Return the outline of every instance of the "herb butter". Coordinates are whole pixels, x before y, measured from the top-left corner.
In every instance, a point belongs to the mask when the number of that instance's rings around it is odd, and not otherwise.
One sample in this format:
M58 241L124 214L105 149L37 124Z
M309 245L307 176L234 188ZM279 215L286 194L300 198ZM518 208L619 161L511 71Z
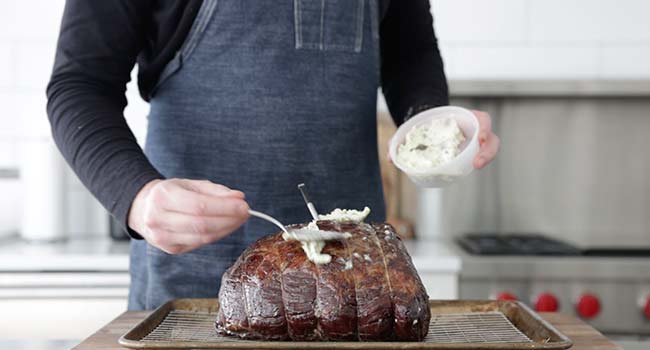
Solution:
M404 143L398 146L397 153L397 160L400 164L417 172L431 170L447 163L457 156L460 152L460 145L465 141L465 137L455 120L451 118L440 118L434 120L427 124L416 126L406 134Z
M370 213L370 209L366 206L363 211L348 209L334 209L331 213L323 215L319 215L319 220L328 220L338 222L362 222ZM308 259L318 265L326 264L331 261L331 256L328 254L323 254L322 251L326 243L325 241L300 241L302 248ZM306 227L307 229L314 230L320 230L317 224L317 220L312 220ZM286 236L285 240L289 238Z

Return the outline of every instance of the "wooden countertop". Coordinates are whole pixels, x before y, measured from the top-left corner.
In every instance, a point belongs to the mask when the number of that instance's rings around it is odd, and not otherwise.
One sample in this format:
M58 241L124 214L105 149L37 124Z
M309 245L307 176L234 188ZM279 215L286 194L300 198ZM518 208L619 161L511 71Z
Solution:
M571 350L622 350L620 347L614 344L592 327L574 317L562 314L552 313L541 313L540 315L573 340L574 344ZM78 345L72 349L77 350L122 350L127 349L118 345L118 339L132 327L149 314L149 311L139 311L137 312L125 312L114 320Z

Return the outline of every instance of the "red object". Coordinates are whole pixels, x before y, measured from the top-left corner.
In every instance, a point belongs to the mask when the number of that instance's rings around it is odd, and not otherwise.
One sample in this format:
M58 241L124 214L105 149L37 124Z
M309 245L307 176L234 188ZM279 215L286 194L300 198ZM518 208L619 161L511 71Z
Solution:
M646 319L650 320L650 296L644 298L644 302L642 306L643 308L643 314Z
M549 293L542 293L537 296L535 303L535 310L539 312L554 312L558 311L559 307L559 302L557 298L553 294Z
M601 307L600 302L598 298L592 294L588 293L581 295L576 304L576 311L581 318L590 319L596 317L600 312Z
M504 301L509 300L513 300L511 301L517 300L517 296L509 292L505 291L501 292L499 292L496 296L496 300L500 300Z

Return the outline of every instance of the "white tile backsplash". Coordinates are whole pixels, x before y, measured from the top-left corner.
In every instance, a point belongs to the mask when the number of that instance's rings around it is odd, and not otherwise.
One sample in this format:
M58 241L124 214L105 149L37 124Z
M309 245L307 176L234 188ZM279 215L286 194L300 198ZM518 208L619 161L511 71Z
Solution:
M108 230L109 226L108 215L106 211L96 199L84 188L80 189L70 189L67 193L67 212L66 225L69 236L94 235L108 235Z
M489 0L485 1L459 0L431 0L434 23L450 79L589 79L650 79L649 65L642 63L650 46L650 22L646 19L650 11L650 0ZM477 54L491 61L475 61Z
M431 9L438 36L442 42L468 42L484 44L498 42L523 43L526 38L527 2L520 0L495 0L487 1L465 0L431 0Z
M15 3L15 10L14 14L15 22L13 26L13 35L15 38L32 40L35 39L44 39L50 41L55 41L58 36L59 29L64 7L65 0L7 0Z
M12 87L14 82L14 69L13 44L10 42L0 42L0 89L8 89Z
M445 71L448 75L450 71L455 71L458 69L456 64L458 61L456 58L456 52L457 50L453 47L441 42L439 48L442 58Z
M650 23L647 19L650 9L650 2L646 0L539 0L530 0L530 38L532 42L566 42L630 44L650 41Z
M0 2L0 40L10 40L15 37L14 31L16 19L16 0L5 0Z
M448 66L448 74L459 79L573 79L588 78L597 74L598 70L598 62L597 49L588 47L583 48L577 47L548 47L544 48L534 47L468 47L460 46L455 48L453 65Z
M2 127L0 127L0 140L11 142L16 142L16 141L22 133L21 130L22 124L21 120L17 116L19 108L16 98L16 94L8 91L0 90L0 106L3 106L0 110L0 122L2 123Z
M16 234L18 232L20 225L22 202L20 181L17 179L0 179L0 206L0 237ZM4 167L1 163L0 167Z
M602 40L604 31L613 29L607 24L607 10L605 4L610 0L529 0L530 12L530 40L534 42L598 42Z
M641 79L650 77L650 45L640 47L622 47L610 46L601 48L600 77L608 79Z
M55 40L42 41L22 41L16 44L14 53L16 60L15 64L16 76L15 86L19 88L26 88L33 89L43 96L52 71L56 46Z
M43 89L38 89L39 93L34 93L28 90L23 90L12 95L14 106L12 116L16 121L20 139L41 138L49 138L51 134L49 121L47 117L46 108L46 97Z
M84 186L78 177L74 172L70 166L68 166L70 165L66 166L66 187L70 190L82 190L86 188Z
M650 21L647 19L650 14L650 1L646 0L600 0L605 11L604 22L601 24L603 41L608 44L613 44L618 45L627 43L633 45L650 42Z
M0 137L0 168L7 169L13 169L18 166L17 159L16 142L15 144L14 140L9 140L1 136ZM0 206L0 212L2 209Z

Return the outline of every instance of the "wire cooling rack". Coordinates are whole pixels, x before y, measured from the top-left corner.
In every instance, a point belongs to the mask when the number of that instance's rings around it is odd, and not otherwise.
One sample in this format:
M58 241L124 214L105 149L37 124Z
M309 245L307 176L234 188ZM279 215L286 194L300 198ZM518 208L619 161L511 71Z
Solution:
M484 312L432 315L428 335L423 342L446 343L524 343L532 341L518 329L500 312L493 312ZM164 342L242 342L246 340L221 335L216 332L214 325L216 314L208 312L200 312L181 310L171 310L161 323L141 340L143 341Z

